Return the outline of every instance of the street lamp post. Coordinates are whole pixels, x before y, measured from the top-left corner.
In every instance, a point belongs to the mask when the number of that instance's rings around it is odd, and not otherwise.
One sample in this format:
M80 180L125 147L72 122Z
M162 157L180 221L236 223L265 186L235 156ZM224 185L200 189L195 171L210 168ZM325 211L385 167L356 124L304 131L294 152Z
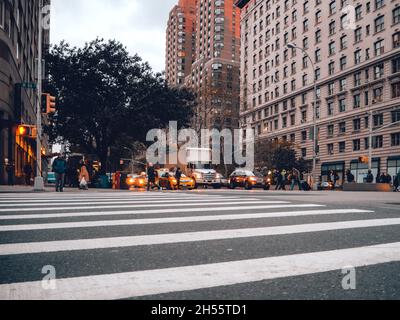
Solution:
M317 133L318 135L317 128L317 112L318 94L317 85L316 72L316 68L314 63L310 56L304 48L296 46L295 44L290 44L290 43L286 46L291 49L297 49L303 52L303 54L307 57L311 64L313 69L313 80L314 90L313 113L313 158L312 179L313 189L318 191L318 181L316 173L317 161L317 150L318 144Z
M42 143L41 145L42 127L42 121L41 108L42 82L42 53L43 25L42 16L43 0L39 0L39 6L38 29L38 47L37 78L37 91L36 124L37 128L36 149L37 164L36 169L36 175L34 183L34 191L44 191L44 180L42 176L42 158L41 151Z

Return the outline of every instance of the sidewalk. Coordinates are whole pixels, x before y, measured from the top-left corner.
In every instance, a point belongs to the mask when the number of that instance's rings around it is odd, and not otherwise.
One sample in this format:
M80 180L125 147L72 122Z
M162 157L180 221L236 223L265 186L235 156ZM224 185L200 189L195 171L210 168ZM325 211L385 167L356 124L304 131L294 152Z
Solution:
M38 193L33 190L33 186L22 186L18 185L12 186L4 186L0 185L0 194L3 193ZM121 191L123 190L103 189L90 189L85 191L81 191L76 188L64 188L64 192L70 193L73 192L110 192ZM46 186L44 192L55 192L55 186Z

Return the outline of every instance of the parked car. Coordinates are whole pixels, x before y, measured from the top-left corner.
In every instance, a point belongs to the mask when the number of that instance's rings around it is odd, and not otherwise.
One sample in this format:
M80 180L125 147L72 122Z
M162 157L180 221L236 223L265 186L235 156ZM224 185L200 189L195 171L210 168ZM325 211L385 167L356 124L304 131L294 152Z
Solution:
M243 187L247 190L250 190L254 188L262 188L265 190L270 190L271 181L269 177L264 177L261 173L257 172L253 172L248 170L243 170L235 170L231 175L229 181L229 188L234 189L237 187Z

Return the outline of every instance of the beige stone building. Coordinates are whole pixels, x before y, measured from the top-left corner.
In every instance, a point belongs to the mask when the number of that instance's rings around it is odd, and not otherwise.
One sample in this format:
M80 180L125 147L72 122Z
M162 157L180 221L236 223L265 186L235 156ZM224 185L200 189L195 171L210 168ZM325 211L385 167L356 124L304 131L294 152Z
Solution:
M329 170L336 170L343 182L345 170L351 169L359 182L363 181L369 165L358 162L360 157L368 156L370 128L372 123L373 137L372 145L373 171L375 177L380 172L389 172L392 176L400 170L400 127L396 122L400 121L400 2L391 0L347 1L343 0L239 0L236 4L242 9L241 24L241 91L242 101L240 113L241 127L246 128L251 127L258 139L287 140L294 143L300 156L307 160L313 160L314 76L317 86L316 122L318 130L317 165L317 176L326 181ZM303 48L311 59L312 63L301 50L288 48L288 43Z
M191 66L194 61L195 53L196 0L180 0L178 4L171 11L169 17L166 34L166 78L170 86L180 86L184 85L186 76L190 74L191 70Z
M189 25L194 26L192 40L187 38L184 42L194 44L190 48L186 46L185 56L192 55L192 61L186 60L185 72L181 71L180 76L185 75L185 85L196 94L198 101L198 108L192 125L197 129L208 128L236 128L238 124L240 99L239 75L240 65L240 10L235 5L234 0L196 0L195 5L195 15L194 22ZM175 12L181 11L181 5L172 10L169 25L167 32L166 72L168 83L182 85L182 79L176 80L175 74L177 55L174 47L176 36L179 31L172 23Z

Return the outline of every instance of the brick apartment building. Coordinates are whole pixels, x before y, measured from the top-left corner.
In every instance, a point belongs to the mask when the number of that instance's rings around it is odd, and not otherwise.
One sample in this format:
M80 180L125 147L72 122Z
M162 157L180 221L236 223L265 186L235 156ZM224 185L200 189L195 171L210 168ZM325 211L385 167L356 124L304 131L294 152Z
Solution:
M195 4L194 27L191 40L186 32L185 44L191 44L185 46L186 52L180 55L193 57L190 66L185 65L185 85L190 88L196 93L198 100L198 108L193 124L197 129L208 128L234 128L238 127L240 97L239 75L240 65L240 10L235 5L233 0L217 0L213 1L203 0L196 0ZM177 81L169 70L174 69L177 60L182 63L179 53L177 55L170 42L174 42L175 35L178 31L170 22L167 31L167 61L166 65L167 75L167 81L172 85L182 82ZM182 24L186 22L186 28L192 28L192 16L189 17L190 22L183 20ZM185 11L175 7L171 12L170 16L174 16L177 11ZM183 0L178 7L185 8ZM188 1L191 8L194 1Z
M18 135L17 128L20 124L34 125L36 121L36 90L22 88L21 83L34 83L38 80L36 68L38 51L38 32L39 0L26 1L22 0L9 1L0 0L0 184L17 183L24 183L24 165L29 164L35 169L36 153L36 142ZM45 30L43 36L44 49L48 49L49 41L49 30ZM45 0L43 5L49 5L51 0Z
M400 170L400 127L396 122L400 121L400 2L392 0L348 1L342 0L240 0L235 3L242 9L241 24L241 91L242 101L240 113L241 127L247 128L251 127L258 139L285 140L295 143L299 156L311 161L314 155L313 138L314 76L317 84L316 124L318 129L317 166L317 175L326 182L329 170L336 170L343 182L345 170L351 169L358 182L362 182L369 165L359 162L359 157L368 156L370 127L372 122L373 132L372 148L374 177L380 172L387 172L393 176ZM286 44L292 44L305 50L315 65L315 75L313 66L301 50L289 48Z

